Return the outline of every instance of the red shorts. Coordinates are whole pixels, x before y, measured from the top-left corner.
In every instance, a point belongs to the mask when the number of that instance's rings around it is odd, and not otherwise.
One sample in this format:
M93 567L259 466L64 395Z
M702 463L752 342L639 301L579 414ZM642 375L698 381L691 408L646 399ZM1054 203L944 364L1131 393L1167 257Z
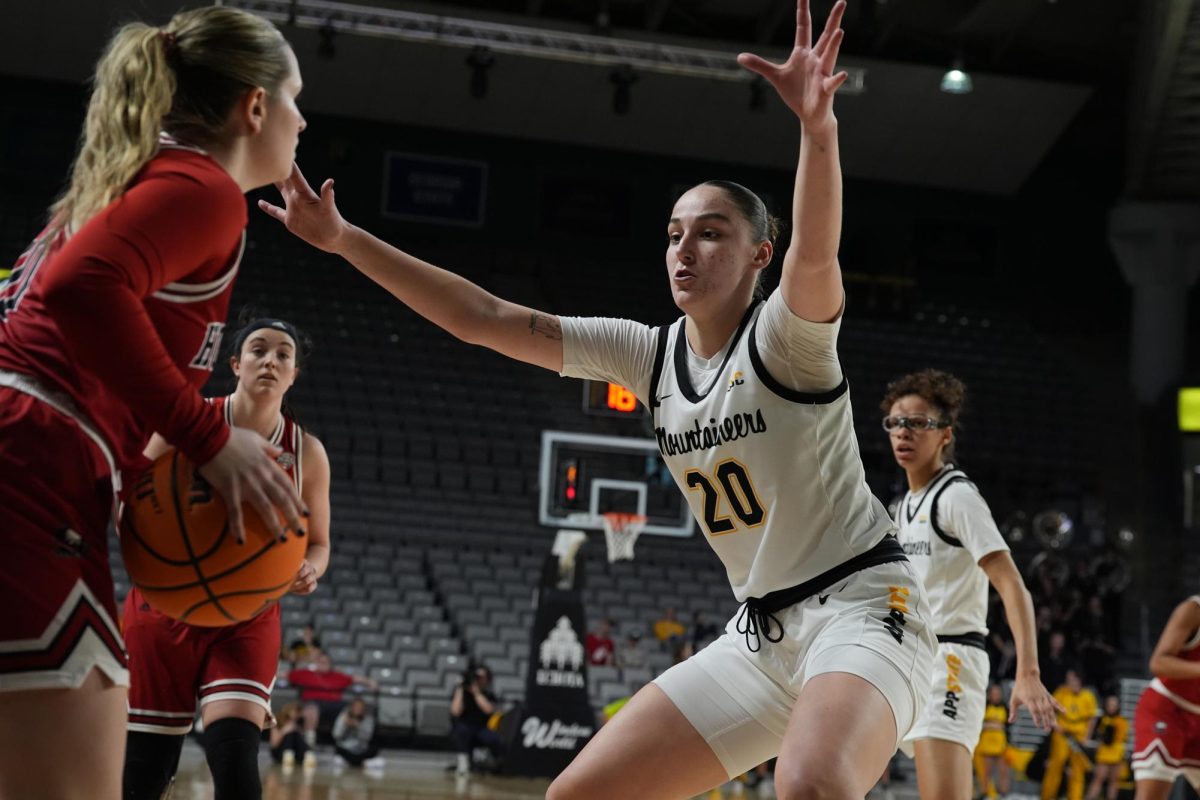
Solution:
M1200 789L1200 714L1188 711L1150 686L1143 691L1136 709L1134 720L1135 739L1134 744L1133 767L1136 780L1155 780L1173 782L1177 776L1184 775L1194 788Z
M281 644L280 612L278 603L251 620L224 627L197 627L173 619L149 607L138 589L132 588L126 598L124 609L124 631L129 653L131 684L129 696L129 730L180 736L190 731L197 707L218 700L247 700L264 708L264 724L270 720L270 695L274 684Z
M78 427L76 421L29 394L0 385L0 610L0 691L78 687L95 667L118 685L129 685L125 654L118 628L108 554L107 535L113 503L109 464L100 448Z

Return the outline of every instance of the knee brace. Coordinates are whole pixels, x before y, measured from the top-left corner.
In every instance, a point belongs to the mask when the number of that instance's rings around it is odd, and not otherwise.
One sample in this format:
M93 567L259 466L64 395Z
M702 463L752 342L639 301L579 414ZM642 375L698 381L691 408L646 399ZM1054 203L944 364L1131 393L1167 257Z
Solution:
M179 735L166 735L132 731L127 734L127 743L123 777L122 797L126 800L159 800L167 789L176 772L185 736Z
M207 762L213 777L216 800L261 800L261 784L258 767L258 752L261 735L259 726L247 720L231 717L216 720L207 726L204 736L204 744Z

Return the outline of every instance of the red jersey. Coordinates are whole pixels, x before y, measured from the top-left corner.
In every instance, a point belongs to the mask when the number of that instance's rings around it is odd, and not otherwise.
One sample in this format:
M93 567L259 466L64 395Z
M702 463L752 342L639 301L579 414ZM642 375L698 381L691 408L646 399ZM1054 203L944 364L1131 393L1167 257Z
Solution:
M275 459L293 480L297 493L301 492L303 478L302 471L303 429L296 421L280 413L279 419L273 432L267 437L271 444L281 448L283 452ZM233 395L223 397L211 398L207 401L219 409L226 424L233 426Z
M589 632L586 637L585 646L589 664L596 665L613 665L615 656L615 645L611 637L602 637L594 633Z
M1200 713L1200 679L1156 678L1152 682L1151 687L1193 713ZM1198 629L1176 656L1186 661L1200 664L1200 629ZM1189 600L1200 605L1200 595L1192 596Z
M336 701L341 700L343 691L353 685L354 681L350 675L333 670L326 672L309 669L294 669L289 672L287 679L289 683L299 688L301 701Z
M229 436L219 412L205 403L199 392L216 363L232 288L242 254L247 213L242 191L223 168L203 152L162 137L159 150L120 196L69 237L43 232L20 258L7 281L0 285L0 377L32 378L40 389L70 398L77 413L107 442L120 471L144 468L143 450L152 432L158 432L196 463L203 464L215 456Z

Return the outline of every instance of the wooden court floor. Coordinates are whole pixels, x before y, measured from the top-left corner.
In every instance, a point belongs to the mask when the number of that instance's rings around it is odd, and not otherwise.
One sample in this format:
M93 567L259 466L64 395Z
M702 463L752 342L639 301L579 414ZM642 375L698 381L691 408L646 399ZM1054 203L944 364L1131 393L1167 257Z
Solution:
M385 751L386 763L382 770L337 769L329 752L321 751L317 768L309 771L298 765L287 773L271 762L264 748L260 755L264 800L543 800L549 780L478 775L460 778L446 768L453 763L453 754L421 751ZM176 782L168 800L213 800L213 790L210 775L202 751L190 738L185 745ZM754 790L743 790L740 785L729 784L701 798L705 800L775 798L773 792L763 795ZM877 790L869 796L874 800L917 800L915 786L902 782L886 794ZM613 798L617 800L637 800L633 798Z
M382 770L335 769L331 753L321 752L316 770L305 770L300 764L288 773L271 762L264 749L260 756L262 771L264 800L435 800L468 798L472 800L531 800L544 798L549 780L474 775L462 780L445 768L454 762L452 754L416 752L385 752L387 762ZM171 800L213 800L213 791L210 775L201 749L190 739L185 746Z

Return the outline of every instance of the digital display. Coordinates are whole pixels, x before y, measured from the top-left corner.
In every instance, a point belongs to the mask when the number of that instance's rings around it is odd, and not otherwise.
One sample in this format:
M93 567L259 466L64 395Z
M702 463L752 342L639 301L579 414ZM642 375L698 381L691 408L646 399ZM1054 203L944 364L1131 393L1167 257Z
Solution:
M1191 387L1178 390L1178 427L1181 432L1200 432L1200 387Z
M583 409L586 414L622 417L632 417L640 414L642 406L632 391L618 384L599 381L586 380L584 384L584 398Z

